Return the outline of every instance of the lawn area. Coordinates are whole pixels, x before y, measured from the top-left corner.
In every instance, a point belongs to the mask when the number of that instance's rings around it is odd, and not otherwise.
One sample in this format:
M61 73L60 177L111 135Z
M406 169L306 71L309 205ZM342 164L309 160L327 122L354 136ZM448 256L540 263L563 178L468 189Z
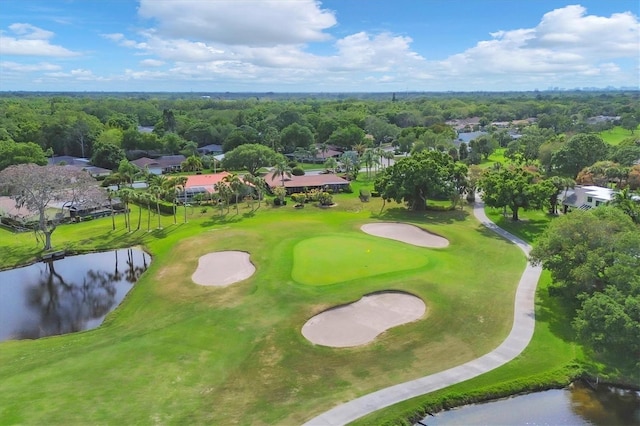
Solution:
M506 164L508 160L506 159L504 155L506 151L506 148L498 148L485 160L483 159L479 166L482 168L487 168L491 166L495 163Z
M628 130L624 129L620 126L616 126L611 129L602 131L598 134L604 141L611 145L615 146L619 144L623 140L634 136L638 137L638 132L640 129L639 125L634 135Z
M53 235L54 248L87 251L141 244L153 255L153 263L121 305L97 330L31 341L0 342L0 424L122 423L299 424L338 403L384 387L449 368L474 358L494 348L506 337L511 326L515 286L526 261L520 250L481 227L468 211L411 213L392 203L380 214L381 199L361 204L356 193L335 195L336 206L330 209L263 206L254 213L245 205L223 217L212 209L203 214L199 209L188 209L188 223L182 223L183 211L179 209L177 225L171 216L162 216L163 229L146 232L147 210L142 210L142 229L127 234L121 216L116 217L117 229L112 231L110 218L59 227ZM343 349L315 346L302 337L300 329L309 318L330 307L356 301L364 295L381 290L403 290L423 298L429 312L423 320L391 329L367 346ZM200 287L189 280L202 254L228 249L248 251L257 270L251 278L226 288ZM410 222L450 239L447 249L421 249L363 234L360 225L377 220ZM3 268L25 262L37 255L40 250L31 233L15 234L0 229L0 257ZM323 245L338 246L333 260L328 256L314 264ZM374 272L362 272L362 261L376 255ZM321 275L321 271L332 268L340 274ZM157 217L151 216L151 228L157 227ZM134 206L133 223L137 224L138 212ZM409 269L399 256L409 259ZM354 254L348 247L362 249Z

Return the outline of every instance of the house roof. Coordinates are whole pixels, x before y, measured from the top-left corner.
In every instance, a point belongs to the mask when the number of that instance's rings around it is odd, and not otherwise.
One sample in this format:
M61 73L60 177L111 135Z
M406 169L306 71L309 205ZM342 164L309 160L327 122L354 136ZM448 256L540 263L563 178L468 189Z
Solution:
M48 164L53 165L58 164L63 162L68 165L84 166L88 165L90 160L86 158L82 158L71 156L66 155L62 156L57 156L48 158Z
M216 184L222 181L226 176L230 175L230 173L225 171L218 173L214 174L210 174L194 175L188 176L185 188L202 187L212 187Z
M320 174L316 175L309 175L285 177L284 184L285 188L306 187L318 187L326 185L345 185L349 184L349 181L334 174ZM281 186L283 182L280 176L274 177L274 173L268 173L265 177L265 182L271 187Z
M143 157L136 160L131 161L131 163L142 169L153 166L160 167L170 167L179 166L186 159L184 155L172 155L168 156L164 156L154 159Z
M584 186L580 188L585 190L586 195L602 200L606 201L610 201L613 197L615 191L611 189L598 186Z
M198 148L198 152L205 153L222 153L223 151L222 145L216 144L210 144Z

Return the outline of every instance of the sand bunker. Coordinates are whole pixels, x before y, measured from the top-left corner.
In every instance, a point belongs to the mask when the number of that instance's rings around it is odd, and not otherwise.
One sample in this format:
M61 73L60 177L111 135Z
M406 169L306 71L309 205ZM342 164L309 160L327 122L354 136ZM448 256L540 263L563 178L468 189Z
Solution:
M250 257L248 253L239 251L225 251L209 253L200 257L198 262L198 266L192 277L193 282L200 285L209 286L218 286L223 287L248 278L255 272L255 267L250 261Z
M325 346L336 347L349 347L361 345L371 342L380 334L390 328L417 320L425 314L427 305L419 298L409 294L397 292L386 292L365 296L357 302L325 311L309 319L302 328L302 335L313 343Z
M421 247L438 248L443 248L449 246L449 241L444 238L428 232L423 229L413 225L401 223L384 222L386 223L376 223L366 224L361 227L361 230L369 234L380 237L392 239Z

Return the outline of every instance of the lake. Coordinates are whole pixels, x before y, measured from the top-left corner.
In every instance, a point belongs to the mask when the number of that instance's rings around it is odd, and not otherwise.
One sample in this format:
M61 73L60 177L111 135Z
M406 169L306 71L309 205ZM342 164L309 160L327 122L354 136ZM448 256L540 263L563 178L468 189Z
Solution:
M61 259L36 263L28 266L0 272L0 341L23 339L32 339L81 331L98 327L103 321L106 315L118 306L151 262L151 257L138 247L105 252L71 256Z
M429 426L444 425L607 425L640 425L640 392L624 390L618 388L600 385L595 390L577 383L568 388L533 393L484 403L469 405L438 413L433 416L428 416L420 421Z

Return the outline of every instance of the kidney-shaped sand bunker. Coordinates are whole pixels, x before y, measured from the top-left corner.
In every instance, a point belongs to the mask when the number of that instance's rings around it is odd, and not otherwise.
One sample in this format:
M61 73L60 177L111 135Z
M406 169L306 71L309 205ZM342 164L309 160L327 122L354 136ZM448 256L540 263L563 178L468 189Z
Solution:
M421 247L438 248L443 248L449 246L449 241L442 237L431 233L419 227L410 224L393 222L382 222L380 223L373 223L362 225L361 230L368 234L380 237L392 239Z
M380 334L393 327L414 321L422 317L426 311L426 305L420 298L406 293L398 292L384 292L365 296L356 302L325 311L309 319L302 328L302 335L314 344L333 347L349 347L361 345L371 342Z
M198 266L192 277L193 282L200 285L209 286L217 286L224 287L248 278L255 272L255 267L250 261L250 257L249 253L238 251L224 251L209 253L199 257Z

